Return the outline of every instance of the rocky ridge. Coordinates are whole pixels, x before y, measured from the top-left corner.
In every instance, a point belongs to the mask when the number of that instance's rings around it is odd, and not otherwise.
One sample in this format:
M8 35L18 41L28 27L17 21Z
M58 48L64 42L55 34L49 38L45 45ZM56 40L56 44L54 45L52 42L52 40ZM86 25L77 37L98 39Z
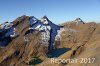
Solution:
M35 65L36 66L99 66L100 60L99 58L100 52L96 52L100 50L100 29L100 24L94 22L86 23L81 20L81 21L80 20L80 18L79 18L74 21L67 23L62 24L62 26L64 26L60 31L60 38L58 37L56 41L55 39L55 45L56 45L54 53L50 54L50 55L54 54L54 56L59 53L65 50L58 51L59 49L64 48L68 48L67 49L64 53L59 54L61 55L56 56L57 59L72 59L89 58L95 58L94 62L92 63L80 63L80 60L78 60L78 63L60 63L51 63L51 58L55 58L55 57L48 57L47 50L48 47L43 45L41 45L42 40L41 42L40 36L41 32L37 31L27 34L28 35L24 34L28 31L29 26L28 21L29 17L24 15L16 19L13 23L16 29L17 37L12 39L11 43L10 41L7 47L0 49L0 66L28 66L30 65L30 61L35 57L37 57L42 60L42 62L38 64ZM81 23L82 24L77 24L77 22L75 21L77 21L81 22ZM29 41L25 41L26 38ZM33 65L34 66L34 63Z

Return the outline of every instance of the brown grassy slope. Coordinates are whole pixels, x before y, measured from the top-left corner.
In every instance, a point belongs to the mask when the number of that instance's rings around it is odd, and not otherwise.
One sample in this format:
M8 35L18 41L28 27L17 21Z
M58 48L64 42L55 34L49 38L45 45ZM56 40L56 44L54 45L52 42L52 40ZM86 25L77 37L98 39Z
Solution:
M13 22L16 29L16 32L18 33L16 33L18 36L14 38L12 38L12 40L7 47L4 48L0 50L0 66L27 66L27 65L32 58L33 57L47 56L45 54L45 53L47 50L46 46L41 45L41 41L40 37L41 38L40 36L41 32L36 31L32 33L27 33L29 34L25 35L26 31L28 31L28 29L29 25L27 21L28 21L28 16L23 16L18 18ZM27 40L28 41L25 41L25 37Z
M58 57L58 58L63 59L67 59L72 58L70 59L77 58L75 59L86 58L95 58L95 61L92 63L87 63L89 62L85 63L80 63L80 60L78 60L78 63L69 63L65 64L61 63L60 64L54 63L50 63L51 61L51 59L48 59L41 63L42 64L36 65L39 66L99 66L100 60L100 56L99 58L100 54L100 51L99 53L100 49L100 29L99 31L100 27L100 24L97 24L93 22L84 24L77 25L75 22L71 22L71 23L64 24L65 31L62 32L60 42L60 47L72 48L71 49L71 50L65 53Z
M72 22L68 23L65 23L64 26L65 31L62 32L61 37L59 41L56 43L59 43L59 47L62 48L70 48L72 49L68 51L56 58L61 59L67 59L72 58L70 59L77 58L77 59L84 58L93 58L91 57L95 58L95 61L92 63L79 63L80 60L78 60L78 63L69 63L65 64L61 63L60 64L56 63L51 63L51 59L49 58L46 59L41 63L35 66L99 66L100 60L100 51L99 53L100 49L100 24L97 24L93 22L89 23L81 24L76 24L76 22ZM32 58L33 57L38 57L45 56L46 58L47 47L46 47L42 45L41 44L40 34L41 34L40 32L36 31L32 33L30 33L26 35L25 35L26 31L28 31L29 24L28 23L28 18L30 17L26 16L23 16L18 18L13 22L15 27L16 27L16 31L18 36L17 37L12 39L12 43L11 41L8 46L5 48L0 50L0 66L27 66L27 65ZM29 40L27 41L24 40L25 36L26 38L27 39Z

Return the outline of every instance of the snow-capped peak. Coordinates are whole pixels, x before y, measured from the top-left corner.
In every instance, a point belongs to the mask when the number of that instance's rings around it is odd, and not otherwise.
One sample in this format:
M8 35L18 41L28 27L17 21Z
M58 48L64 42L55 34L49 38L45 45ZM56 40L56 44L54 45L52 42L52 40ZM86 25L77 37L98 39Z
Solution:
M43 24L48 24L49 20L47 17L48 16L44 16L41 18L41 22L43 22Z
M75 21L78 22L83 22L81 18L76 18Z
M4 23L0 25L0 29L8 29L12 27L13 25L13 23L7 22Z
M80 18L76 18L74 21L74 22L79 23L80 23L84 24L83 20Z

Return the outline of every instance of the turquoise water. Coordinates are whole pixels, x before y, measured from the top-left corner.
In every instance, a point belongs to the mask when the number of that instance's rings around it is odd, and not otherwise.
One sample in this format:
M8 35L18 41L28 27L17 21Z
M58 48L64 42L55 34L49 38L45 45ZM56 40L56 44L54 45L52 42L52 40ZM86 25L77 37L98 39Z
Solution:
M72 49L69 48L59 48L52 51L52 52L47 54L48 58L58 57L68 51ZM36 59L31 60L29 63L29 65L35 65L40 63L43 62L42 60L37 57L34 58Z
M38 64L42 62L42 60L37 57L34 58L36 59L31 60L29 63L29 65L34 65Z
M52 51L52 52L47 54L48 58L58 57L68 51L72 49L69 48L59 48Z

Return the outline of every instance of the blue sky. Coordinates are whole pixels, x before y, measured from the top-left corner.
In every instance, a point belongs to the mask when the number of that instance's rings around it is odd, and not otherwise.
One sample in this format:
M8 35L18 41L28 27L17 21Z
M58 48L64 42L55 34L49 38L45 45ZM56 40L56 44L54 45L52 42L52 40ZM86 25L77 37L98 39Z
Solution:
M32 15L40 19L42 16L47 15L50 20L57 24L59 24L63 22L73 20L78 17L79 17L84 21L93 21L100 22L100 0L0 0L0 23L2 23L6 21L9 21L10 22L17 18L19 16L23 15L27 15L32 16Z

